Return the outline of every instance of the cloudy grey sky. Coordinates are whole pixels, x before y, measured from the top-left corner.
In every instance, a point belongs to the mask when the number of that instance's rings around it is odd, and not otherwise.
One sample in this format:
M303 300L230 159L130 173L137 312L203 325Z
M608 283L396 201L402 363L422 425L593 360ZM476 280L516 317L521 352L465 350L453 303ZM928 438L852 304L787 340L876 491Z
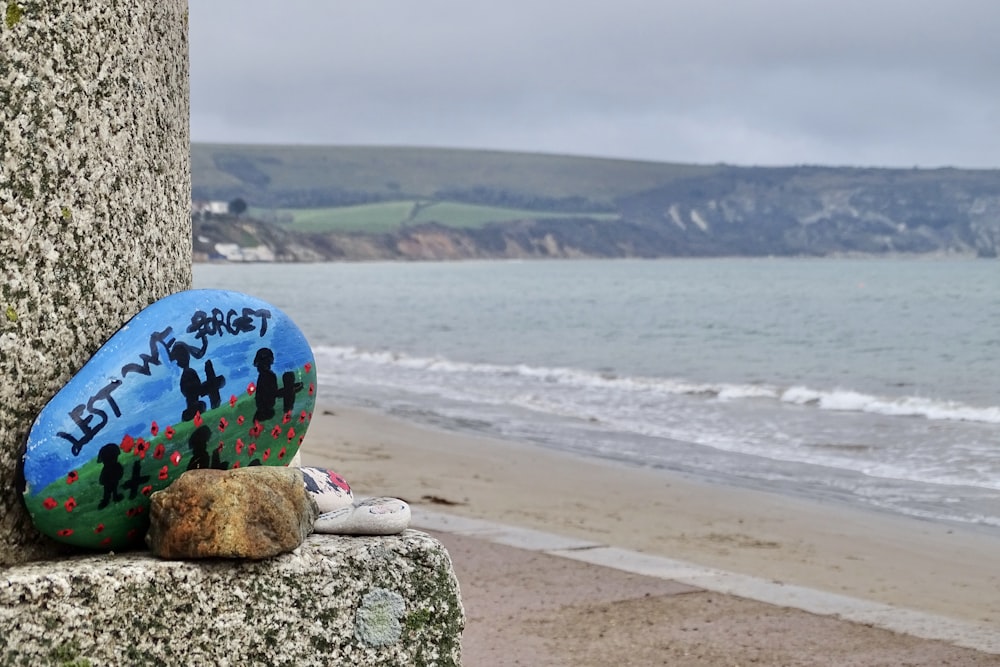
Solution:
M406 145L503 149L683 162L753 165L823 164L827 165L1000 167L1000 0L380 0L189 0L192 140L213 142Z

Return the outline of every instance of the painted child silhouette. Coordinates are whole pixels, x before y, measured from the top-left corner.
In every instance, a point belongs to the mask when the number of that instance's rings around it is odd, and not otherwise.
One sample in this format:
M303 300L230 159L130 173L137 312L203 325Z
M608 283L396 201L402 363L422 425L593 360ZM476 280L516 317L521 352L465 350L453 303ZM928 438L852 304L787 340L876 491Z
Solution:
M97 509L104 509L113 499L116 503L124 498L118 491L118 486L124 474L124 468L118 460L120 449L116 443L108 443L100 449L97 460L103 464L99 477L99 482L103 487L104 492L103 497L99 504Z

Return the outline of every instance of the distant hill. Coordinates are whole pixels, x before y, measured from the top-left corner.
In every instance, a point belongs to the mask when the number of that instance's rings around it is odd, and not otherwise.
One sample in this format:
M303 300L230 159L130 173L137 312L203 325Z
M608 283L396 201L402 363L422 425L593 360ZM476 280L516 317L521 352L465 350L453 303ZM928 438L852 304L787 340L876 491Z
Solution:
M481 257L804 255L818 256L851 253L949 253L995 257L1000 249L1000 170L834 168L809 166L775 168L674 164L551 155L448 149L341 146L269 146L192 144L192 198L209 201L246 200L252 220L222 216L196 221L196 247L203 259L216 242L281 246L278 259L435 259Z

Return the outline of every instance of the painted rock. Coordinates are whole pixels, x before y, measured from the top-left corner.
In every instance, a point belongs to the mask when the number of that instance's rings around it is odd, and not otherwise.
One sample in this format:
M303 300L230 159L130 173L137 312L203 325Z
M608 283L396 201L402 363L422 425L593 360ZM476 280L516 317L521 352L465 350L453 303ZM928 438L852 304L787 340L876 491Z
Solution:
M393 498L380 497L362 500L350 506L321 514L317 517L313 532L330 534L353 535L390 535L400 533L409 526L411 515L410 506L404 501Z
M147 307L116 332L42 410L30 429L23 458L23 500L38 530L54 539L79 546L103 549L121 549L142 545L148 526L149 495L167 486L187 470L202 468L226 469L258 465L287 465L299 449L315 404L316 368L311 349L300 329L278 309L254 297L230 291L194 290L173 294Z
M349 485L344 478L332 470L316 467L307 466L301 467L305 488L315 501L320 513L324 513L339 509L353 504L354 500L353 494Z

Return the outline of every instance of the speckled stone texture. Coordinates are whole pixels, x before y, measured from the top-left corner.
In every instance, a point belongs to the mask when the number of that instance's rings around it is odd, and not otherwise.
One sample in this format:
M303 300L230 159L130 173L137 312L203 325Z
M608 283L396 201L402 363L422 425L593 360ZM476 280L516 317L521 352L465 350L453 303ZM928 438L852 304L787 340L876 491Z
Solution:
M357 665L443 666L460 664L460 639L465 617L450 559L442 544L425 533L409 530L397 536L380 537L310 536L298 550L264 561L161 561L143 553L78 557L55 563L21 565L6 570L0 578L0 665L190 665L304 667L327 665Z
M275 556L296 549L311 532L318 512L315 502L304 486L303 474L299 468L255 466L228 470L200 469L187 471L166 488L151 494L150 527L145 540L154 555L168 559L219 557L261 559Z
M54 547L34 531L20 501L15 475L20 448L33 419L46 402L121 324L157 298L190 287L191 273L187 11L187 0L1 0L0 5L0 361L0 567L52 554Z

